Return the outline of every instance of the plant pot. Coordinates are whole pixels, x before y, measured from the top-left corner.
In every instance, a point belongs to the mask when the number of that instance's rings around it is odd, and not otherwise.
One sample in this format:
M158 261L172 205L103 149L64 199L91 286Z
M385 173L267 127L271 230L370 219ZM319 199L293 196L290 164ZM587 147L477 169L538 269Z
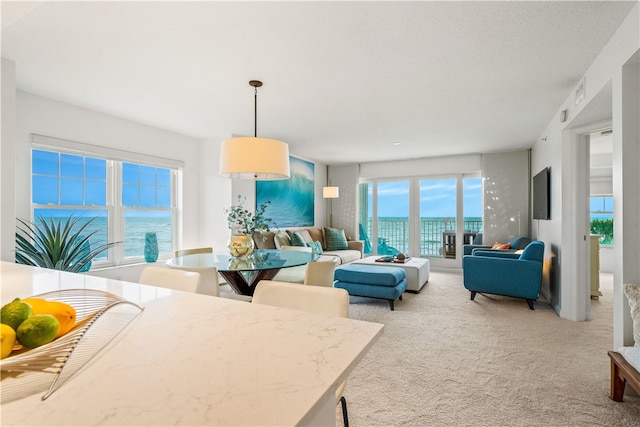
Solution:
M232 257L247 257L253 253L254 249L254 244L252 236L248 235L231 235L229 240L228 245L229 252Z

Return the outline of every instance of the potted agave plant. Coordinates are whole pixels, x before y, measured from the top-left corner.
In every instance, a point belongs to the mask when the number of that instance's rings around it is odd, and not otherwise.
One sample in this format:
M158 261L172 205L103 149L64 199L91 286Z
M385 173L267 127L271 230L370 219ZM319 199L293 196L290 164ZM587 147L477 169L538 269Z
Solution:
M16 240L16 263L52 269L74 272L80 272L87 271L90 267L93 259L118 243L116 242L104 244L91 248L89 242L91 237L95 235L98 231L87 233L86 229L97 217L92 218L80 224L81 218L74 218L72 214L65 220L60 219L56 221L52 218L46 219L38 216L34 222L17 219L21 226L17 225Z

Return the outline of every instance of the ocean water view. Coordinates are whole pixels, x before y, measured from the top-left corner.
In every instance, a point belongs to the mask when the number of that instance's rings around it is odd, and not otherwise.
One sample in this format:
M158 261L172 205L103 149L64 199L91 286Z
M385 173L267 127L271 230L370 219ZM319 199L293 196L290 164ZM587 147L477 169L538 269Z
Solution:
M170 215L156 216L139 216L141 212L135 211L135 216L125 214L124 225L124 233L125 239L121 244L124 248L124 254L125 258L137 257L144 257L145 232L156 232L158 244L160 254L167 253L172 253L172 223ZM88 225L82 234L86 235L97 232L90 240L90 244L93 249L98 246L108 242L108 236L107 231L108 227L106 213L102 212L91 211L95 215L100 215ZM35 211L36 216L43 216L48 223L52 217L55 222L62 221L63 225L67 219L66 217L46 215L44 212ZM91 220L91 216L78 216L76 212L76 217L80 219L76 227L80 227ZM97 261L106 259L106 254L102 254L94 259ZM40 223L36 218L36 224Z
M456 217L421 217L420 222L420 255L427 256L442 256L443 252L443 236L445 232L451 231L455 231L456 225ZM405 253L409 252L409 217L378 217L378 244L383 247L386 246L393 248L400 252ZM464 217L464 228L465 232L469 232L476 233L482 230L482 217ZM373 220L372 218L368 218L368 223L366 227L367 236L361 238L370 238Z

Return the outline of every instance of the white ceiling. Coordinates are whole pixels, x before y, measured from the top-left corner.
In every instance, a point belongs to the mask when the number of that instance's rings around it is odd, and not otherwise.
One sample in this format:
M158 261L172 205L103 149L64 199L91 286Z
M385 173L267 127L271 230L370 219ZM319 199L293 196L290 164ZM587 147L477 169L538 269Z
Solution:
M64 2L50 1L29 3L2 1L2 56L15 62L18 89L199 138L235 135L253 135L253 89L247 84L250 79L261 79L265 85L258 90L258 135L287 141L293 154L326 163L335 164L472 153L531 147L630 10L635 2L481 2L359 2Z

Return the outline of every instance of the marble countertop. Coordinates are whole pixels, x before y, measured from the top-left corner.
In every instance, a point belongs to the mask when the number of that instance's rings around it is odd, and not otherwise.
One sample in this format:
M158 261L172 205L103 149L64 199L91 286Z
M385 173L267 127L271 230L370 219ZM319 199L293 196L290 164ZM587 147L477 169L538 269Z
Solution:
M335 422L335 388L348 376L382 332L383 325L349 319L329 317L303 312L89 276L28 267L2 262L0 266L3 304L13 299L59 289L102 289L119 295L146 308L142 313L103 350L45 401L34 395L2 405L2 424L7 425L309 425Z

